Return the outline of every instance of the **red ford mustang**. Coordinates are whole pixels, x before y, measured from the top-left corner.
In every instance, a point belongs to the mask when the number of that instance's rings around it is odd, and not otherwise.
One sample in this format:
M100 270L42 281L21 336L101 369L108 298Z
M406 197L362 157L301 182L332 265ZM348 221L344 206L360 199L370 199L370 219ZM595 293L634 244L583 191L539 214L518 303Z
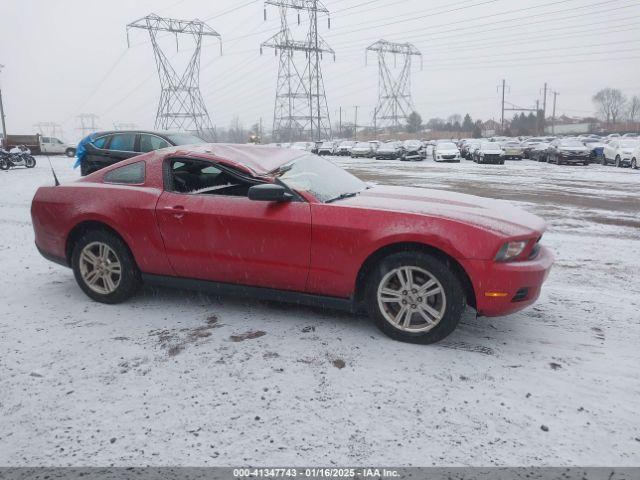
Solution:
M466 304L472 306L480 315L497 316L517 311L535 302L553 261L553 255L539 242L546 224L536 216L494 200L436 190L369 185L325 159L305 152L268 147L212 144L155 151L116 164L69 184L39 188L32 202L32 216L37 248L47 258L72 268L79 286L92 299L106 303L123 302L144 282L353 310L366 309L382 331L395 339L429 344L448 336L457 326Z

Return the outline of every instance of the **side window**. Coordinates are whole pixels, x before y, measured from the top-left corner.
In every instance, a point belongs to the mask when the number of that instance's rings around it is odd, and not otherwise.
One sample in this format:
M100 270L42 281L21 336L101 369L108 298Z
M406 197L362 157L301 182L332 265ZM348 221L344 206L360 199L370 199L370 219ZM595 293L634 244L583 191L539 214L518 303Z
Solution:
M109 137L107 136L103 136L93 141L92 143L95 147L99 149L103 149Z
M167 141L157 136L153 135L145 134L141 134L140 139L139 152L148 152L165 148L171 146Z
M50 143L50 137L41 137L42 143Z
M211 195L234 196L246 197L251 184L246 181L228 173L210 163L203 161L182 159L180 160L171 160L169 166L169 171L170 181L167 189L179 193L206 195Z
M103 179L104 183L125 184L140 184L144 183L145 177L145 162L137 162L117 168L106 173Z
M135 139L136 134L115 134L112 138L109 148L109 150L124 151L134 152Z

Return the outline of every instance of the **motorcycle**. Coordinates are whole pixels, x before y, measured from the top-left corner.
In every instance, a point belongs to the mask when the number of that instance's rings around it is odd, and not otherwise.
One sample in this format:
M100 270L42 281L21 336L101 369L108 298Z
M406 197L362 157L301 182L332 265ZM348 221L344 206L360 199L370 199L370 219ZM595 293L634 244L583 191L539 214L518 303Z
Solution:
M8 170L13 167L23 166L27 168L34 168L36 165L36 159L32 156L28 150L22 150L14 152L8 152L3 149L0 153L0 170Z

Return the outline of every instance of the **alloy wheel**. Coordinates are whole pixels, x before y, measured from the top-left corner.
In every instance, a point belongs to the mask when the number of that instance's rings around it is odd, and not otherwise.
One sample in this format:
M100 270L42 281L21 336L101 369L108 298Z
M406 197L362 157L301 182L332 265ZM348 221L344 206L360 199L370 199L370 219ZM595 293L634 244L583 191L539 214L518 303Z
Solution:
M122 269L121 263L114 250L105 243L101 242L92 242L85 246L82 251L79 259L80 273L83 280L88 287L95 292L104 295L112 294L118 287L121 281Z
M407 332L425 332L431 330L439 324L445 313L447 303L443 286L433 274L421 268L414 266L404 266L392 270L385 275L380 282L377 292L378 306L384 318L396 329Z

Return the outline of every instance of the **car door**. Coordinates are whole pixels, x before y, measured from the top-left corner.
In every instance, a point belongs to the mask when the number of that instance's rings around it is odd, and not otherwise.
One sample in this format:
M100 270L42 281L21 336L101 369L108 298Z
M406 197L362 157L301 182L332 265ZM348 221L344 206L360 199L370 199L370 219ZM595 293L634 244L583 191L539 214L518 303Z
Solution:
M110 164L116 163L123 160L127 159L139 154L136 150L137 133L131 132L126 132L122 133L117 133L112 135L104 153L103 154L109 159Z
M305 291L310 259L311 237L311 216L309 203L297 199L287 202L267 202L250 200L246 195L251 183L230 173L228 169L208 163L195 174L190 164L198 161L191 159L172 159L166 167L165 189L156 206L158 222L170 263L178 276L233 284L299 291ZM206 193L197 193L203 185L211 189ZM221 190L215 190L216 184L220 184ZM186 163L187 173L183 172Z
M92 142L85 144L86 153L83 162L86 171L89 172L97 170L113 163L106 148L111 138L111 135L104 135L94 139Z
M168 141L156 135L144 133L139 134L139 140L136 149L139 153L144 153L165 148L172 146Z
M615 141L611 141L605 145L604 150L604 154L606 159L609 160L613 160L615 157L615 151L617 147L618 142L614 140Z

